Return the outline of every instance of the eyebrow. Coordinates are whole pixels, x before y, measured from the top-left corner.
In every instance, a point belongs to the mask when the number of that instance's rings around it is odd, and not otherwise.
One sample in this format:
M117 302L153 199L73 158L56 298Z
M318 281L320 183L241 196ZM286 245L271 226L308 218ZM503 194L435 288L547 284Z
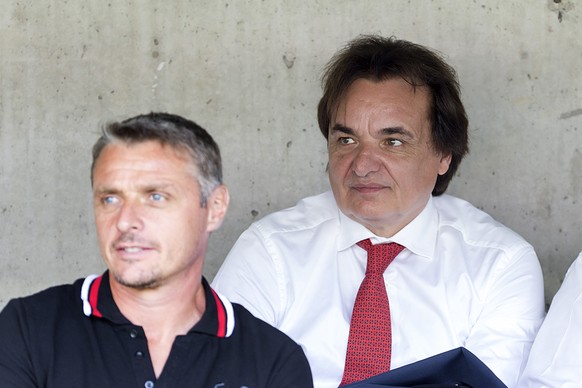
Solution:
M345 134L352 135L354 134L354 131L352 129L340 124L335 124L330 130L330 134L334 133L335 132L340 132Z
M114 195L119 193L120 192L119 190L104 186L100 186L102 187L95 187L93 190L93 194L98 196L105 195L109 195L113 194Z
M147 184L142 186L138 186L138 190L143 193L148 193L158 191L163 191L168 189L173 184L164 182L158 182L160 183ZM123 191L112 187L104 186L103 187L99 187L94 190L94 195L119 195Z
M382 135L393 135L397 134L405 136L409 138L414 138L413 134L408 130L400 126L390 127L384 128L379 131ZM354 135L354 131L353 129L341 124L335 124L330 131L330 135L335 132L340 132L349 135Z

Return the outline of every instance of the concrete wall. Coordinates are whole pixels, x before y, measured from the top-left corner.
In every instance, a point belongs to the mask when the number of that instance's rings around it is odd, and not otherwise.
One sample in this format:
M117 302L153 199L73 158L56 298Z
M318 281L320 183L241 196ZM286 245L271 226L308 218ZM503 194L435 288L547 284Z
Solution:
M223 150L225 178L232 192L232 206L223 228L213 235L205 273L211 278L238 235L255 219L295 203L299 198L327 189L325 144L316 125L315 107L320 95L319 75L329 57L348 40L362 33L379 33L411 40L441 50L458 71L471 124L471 150L449 192L467 199L520 233L535 246L546 276L546 299L551 300L572 260L582 248L580 207L582 203L582 5L574 0L461 1L343 0L256 0L89 1L4 0L0 20L0 308L11 298L104 270L95 243L89 180L90 150L102 122L150 111L169 111L189 117L210 130Z

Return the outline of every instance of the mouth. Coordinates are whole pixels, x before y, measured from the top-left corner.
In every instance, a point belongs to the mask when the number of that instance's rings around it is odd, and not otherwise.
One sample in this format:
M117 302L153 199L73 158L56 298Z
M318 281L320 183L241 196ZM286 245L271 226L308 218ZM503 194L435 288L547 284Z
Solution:
M386 186L373 184L369 184L367 185L356 185L352 186L352 189L360 193L365 194L369 194L378 192L387 188Z
M131 259L131 260L143 258L153 251L157 250L157 245L154 243L138 236L129 233L119 236L111 245L111 252L120 257L120 258Z
M127 253L136 253L141 252L145 250L145 248L139 247L126 247L122 248L119 248L116 250L121 251Z
M118 254L122 256L129 257L138 257L141 255L151 252L154 248L150 246L146 245L141 245L119 244L114 244L113 249Z

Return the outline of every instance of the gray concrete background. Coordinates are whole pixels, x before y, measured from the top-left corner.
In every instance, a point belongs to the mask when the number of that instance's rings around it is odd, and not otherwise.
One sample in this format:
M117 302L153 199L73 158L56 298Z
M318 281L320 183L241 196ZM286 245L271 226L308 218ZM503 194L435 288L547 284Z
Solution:
M231 188L232 204L223 228L212 236L205 274L211 279L236 238L253 220L295 203L301 197L327 190L325 143L317 128L315 108L320 95L319 77L324 63L346 42L360 33L380 33L414 41L442 51L458 72L470 120L471 150L448 192L469 200L518 232L534 245L544 269L547 301L551 300L572 260L582 248L580 207L582 200L582 4L573 0L409 1L368 0L252 1L187 0L157 1L86 1L2 0L0 24L0 308L11 298L103 270L94 235L89 179L90 149L103 122L150 111L169 111L193 119L213 133L223 152L226 184Z

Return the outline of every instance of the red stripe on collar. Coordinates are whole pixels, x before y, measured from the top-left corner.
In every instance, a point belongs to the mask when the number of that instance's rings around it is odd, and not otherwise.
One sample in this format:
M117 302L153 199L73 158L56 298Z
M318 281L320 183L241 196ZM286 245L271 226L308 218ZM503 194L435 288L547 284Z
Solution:
M89 301L92 311L92 315L101 318L102 316L101 312L99 311L97 306L98 302L98 294L100 287L102 279L102 275L98 277L92 282L92 283L90 287L89 296Z
M216 305L217 311L218 325L216 337L223 338L226 336L226 329L227 315L226 310L222 302L216 293L213 289L211 289Z

